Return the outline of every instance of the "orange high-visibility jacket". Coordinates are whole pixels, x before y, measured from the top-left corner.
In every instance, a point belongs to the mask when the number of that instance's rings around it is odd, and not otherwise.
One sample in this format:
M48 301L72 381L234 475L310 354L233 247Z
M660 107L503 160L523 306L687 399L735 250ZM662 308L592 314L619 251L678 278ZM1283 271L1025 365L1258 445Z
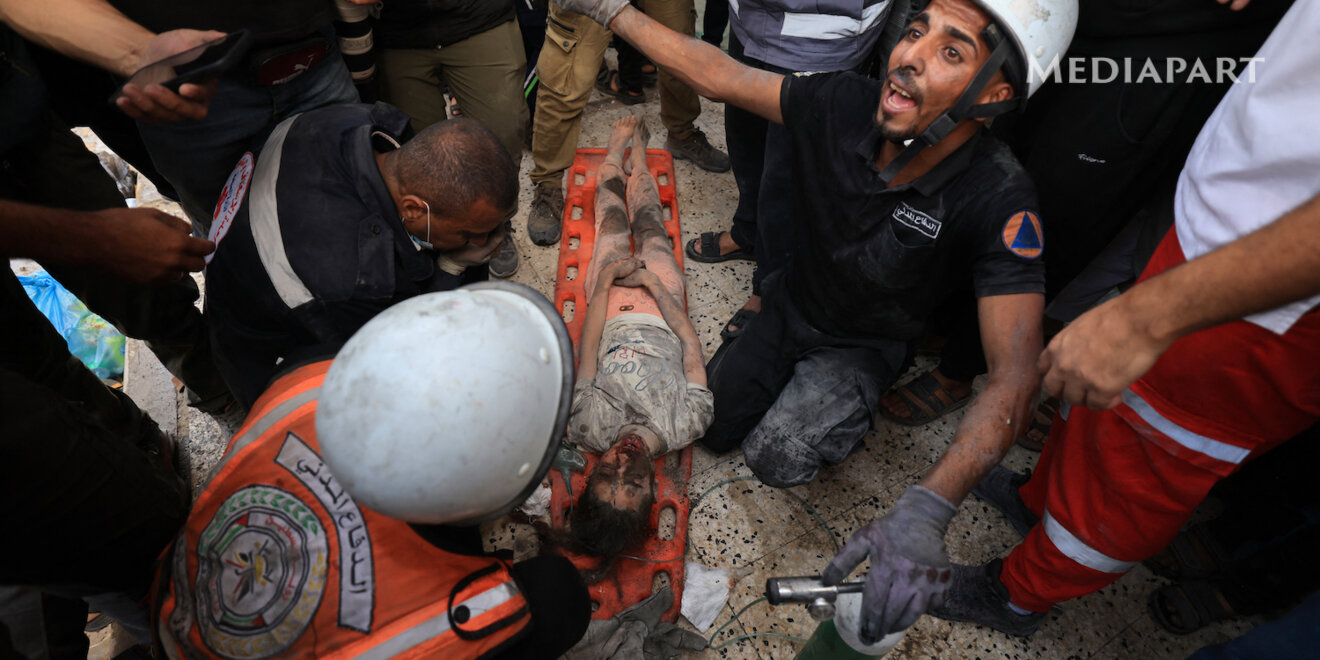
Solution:
M426 542L405 524L359 505L339 484L319 456L314 419L320 387L330 361L304 366L278 379L254 406L163 562L157 580L158 630L161 646L171 658L414 658L477 658L500 649L530 627L527 605L504 561L449 553Z

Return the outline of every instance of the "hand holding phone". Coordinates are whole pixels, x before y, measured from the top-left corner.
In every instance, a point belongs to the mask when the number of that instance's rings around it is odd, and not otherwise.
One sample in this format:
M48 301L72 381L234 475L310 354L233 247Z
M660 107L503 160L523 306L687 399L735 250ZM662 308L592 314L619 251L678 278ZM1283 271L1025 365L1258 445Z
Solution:
M206 116L208 103L215 90L218 76L241 62L248 44L248 35L243 29L227 35L221 32L180 29L161 33L149 42L143 52L141 60L150 63L140 68L110 100L131 118L146 122L172 122L188 119L200 119Z

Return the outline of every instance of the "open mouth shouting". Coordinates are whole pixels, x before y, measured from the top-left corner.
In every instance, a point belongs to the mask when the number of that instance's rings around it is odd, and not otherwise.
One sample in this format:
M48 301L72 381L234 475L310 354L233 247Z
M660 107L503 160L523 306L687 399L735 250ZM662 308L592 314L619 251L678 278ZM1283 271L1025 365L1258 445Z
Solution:
M898 81L896 76L891 75L887 80L882 97L882 106L888 115L896 115L916 108L919 103L916 93L910 87L906 87Z

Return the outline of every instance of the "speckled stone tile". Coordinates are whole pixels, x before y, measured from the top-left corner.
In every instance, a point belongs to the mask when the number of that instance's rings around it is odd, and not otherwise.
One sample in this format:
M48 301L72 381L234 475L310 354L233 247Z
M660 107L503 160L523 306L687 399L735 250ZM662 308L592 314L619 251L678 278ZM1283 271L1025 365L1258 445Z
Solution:
M743 458L740 450L735 450L719 454L712 452L698 442L693 445L692 473L694 477L710 469L735 467L743 465ZM691 496L695 497L700 492L690 489L689 490Z
M1092 657L1098 660L1122 660L1138 657L1185 658L1204 646L1226 642L1245 633L1264 620L1260 616L1219 623L1188 635L1177 635L1166 631L1147 615L1143 614L1132 622L1118 637L1098 650Z
M823 467L812 483L792 489L809 501L827 518L836 516L895 488L900 492L905 486L916 481L915 476L929 468L941 453L913 439L912 432L905 427L900 430L880 429L867 434L861 447L839 464Z
M540 548L540 540L535 529L529 524L513 521L508 515L480 525L479 532L482 538L483 548L486 552L503 551L512 551L515 561L521 561L537 555Z
M689 492L694 501L689 518L690 558L707 566L734 569L743 568L810 531L813 522L809 512L783 491L764 485L750 475L750 471L740 461L727 467L705 470L690 481Z
M1024 642L1027 648L1054 648L1055 657L1088 656L1101 648L1120 635L1140 609L1140 599L1145 596L1120 582L1083 597L1061 604L1055 612L1051 613L1028 642ZM984 637L1006 637L988 629L972 626L976 630L964 633Z
M756 647L767 657L779 658L792 657L801 646L802 642L775 636L784 635L802 640L809 638L816 625L803 605L789 604L774 606L764 601L766 578L816 574L834 554L834 542L843 542L814 523L809 529L792 542L752 563L749 569L733 588L729 598L728 608L730 616L746 608L738 618L749 634L766 633L770 634L743 641L739 645Z
M722 616L717 618L707 638L711 643L711 647L701 652L690 652L679 657L686 658L718 658L732 660L757 660L764 659L771 660L780 656L767 655L745 638L749 632L741 621L734 621L718 633L714 632L728 620L729 616Z
M711 264L697 263L688 267L694 270L699 269L699 274L721 290L729 299L735 303L735 309L741 308L750 296L752 288L752 279L755 269L753 262L742 260L736 260ZM720 227L720 231L728 227Z
M969 495L959 507L959 511L951 523L946 538L946 544L951 560L959 564L978 565L1003 556L1020 542L1021 538L1008 522L998 511L974 496Z
M718 335L731 316L735 308L732 303L706 305L699 308L689 308L690 316L702 346L703 361L708 363L723 343L723 339Z

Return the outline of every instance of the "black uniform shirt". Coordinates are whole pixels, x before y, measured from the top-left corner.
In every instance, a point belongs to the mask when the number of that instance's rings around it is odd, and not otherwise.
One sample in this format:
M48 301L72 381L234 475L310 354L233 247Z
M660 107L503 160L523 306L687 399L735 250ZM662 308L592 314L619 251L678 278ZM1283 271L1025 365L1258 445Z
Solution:
M207 308L223 375L241 401L264 390L278 359L290 359L300 351L344 342L365 323L392 304L421 293L456 288L461 280L434 267L434 252L418 250L403 225L374 156L409 138L408 115L390 105L342 104L312 110L285 121L275 131L250 171L251 186L227 185L217 206L218 247L207 271ZM224 221L232 207L232 224Z
M1044 292L1043 240L1033 184L1006 146L982 131L916 181L886 189L874 164L883 139L874 121L884 83L850 73L786 76L781 92L781 111L794 143L795 205L806 230L785 271L786 286L794 302L816 328L836 337L910 340L920 333L933 308L952 292L971 284L977 297Z

